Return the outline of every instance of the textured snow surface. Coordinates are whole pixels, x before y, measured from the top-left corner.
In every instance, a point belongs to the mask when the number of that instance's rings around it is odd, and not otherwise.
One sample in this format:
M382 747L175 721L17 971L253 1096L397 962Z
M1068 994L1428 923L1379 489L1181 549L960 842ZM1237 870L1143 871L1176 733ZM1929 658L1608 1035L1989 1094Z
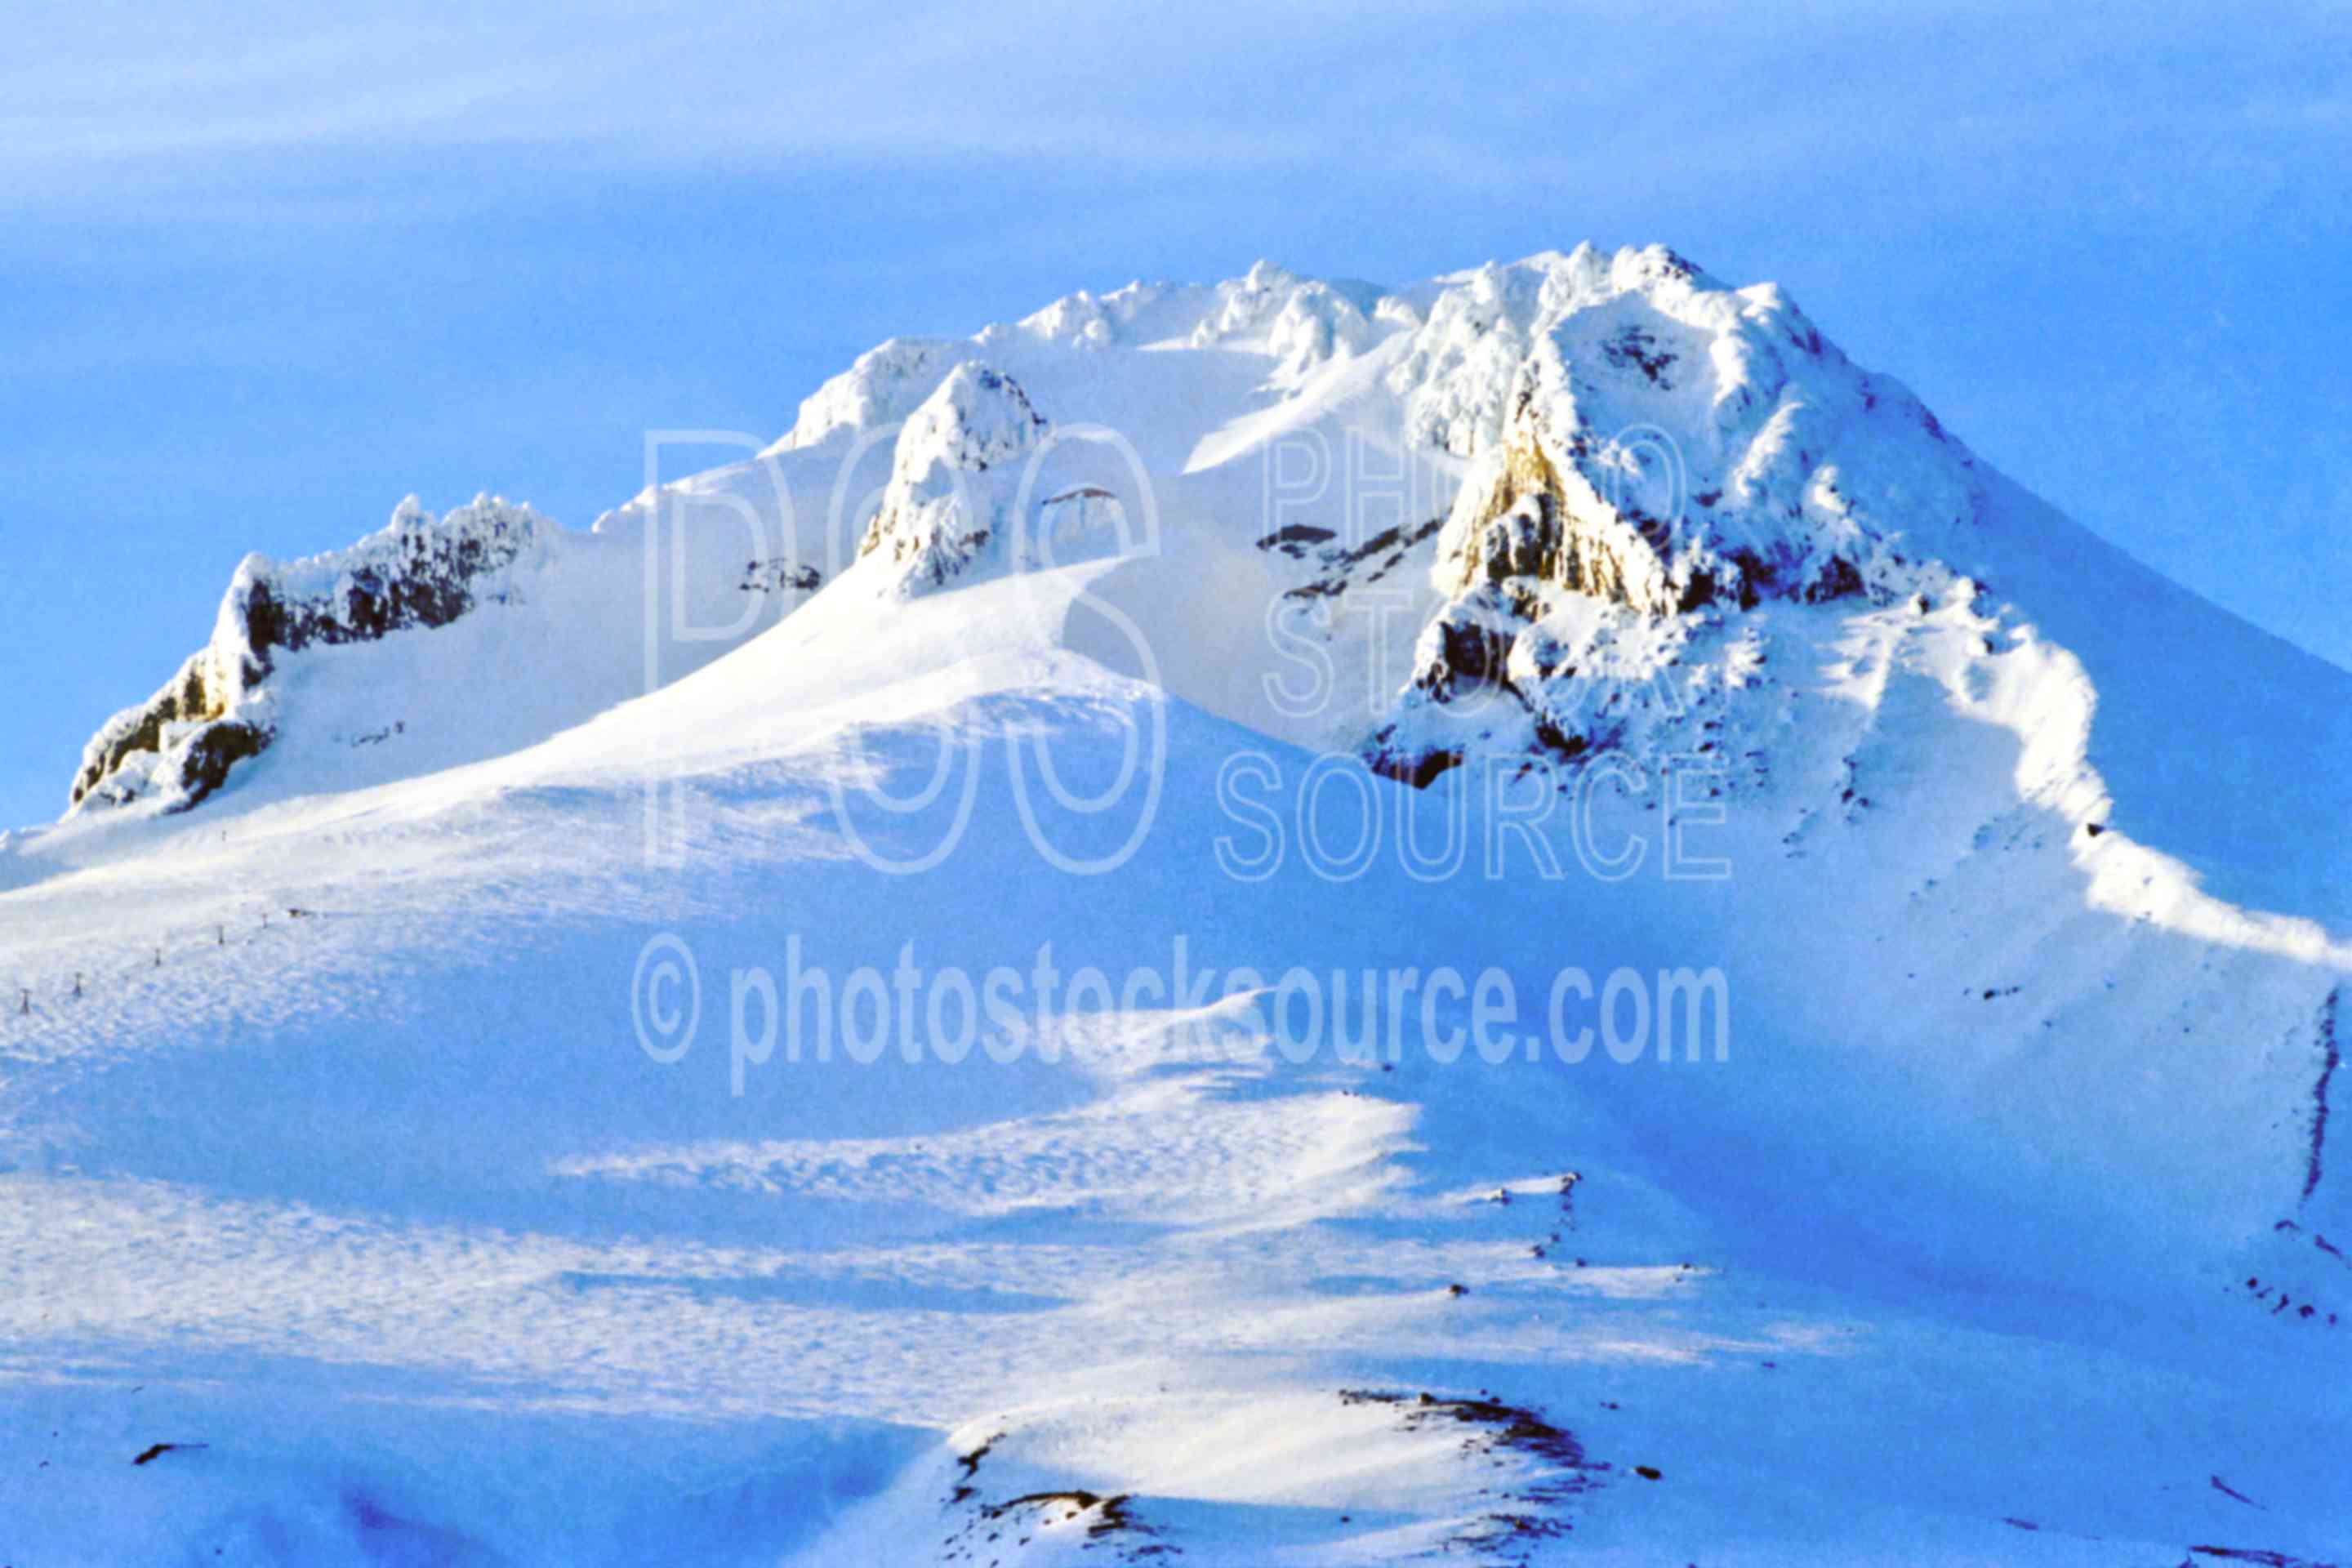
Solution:
M1392 290L1259 268L1229 283L1083 293L966 340L894 340L816 392L767 454L638 496L581 533L488 500L306 562L239 568L189 704L131 710L92 742L106 792L0 847L0 1563L2277 1563L2352 1562L2352 1211L2340 1152L2339 992L2352 962L2352 680L2163 583L2011 486L1893 383L1853 365L1775 289L1735 289L1661 249L1544 255ZM1437 1057L1471 999L1396 1016L1381 1052L1288 1059L1233 973L1500 971L1532 1024L1562 967L1723 970L1734 1002L1729 1060ZM1214 970L1206 992L1120 997L1019 1033L991 1022L964 1059L728 1059L730 1023L765 1016L737 973L1033 967L1048 941L1059 971ZM1370 759L1381 852L1344 882L1307 863L1293 805L1318 752ZM652 941L697 962L699 1029L678 1061L650 1058L633 992ZM267 727L196 803L178 784L196 725ZM1669 799L1724 879L1667 879ZM1257 880L1222 869L1273 822L1290 852ZM1417 877L1391 847L1467 842L1457 873ZM1109 787L1144 748L1153 814ZM1283 780L1232 808L1236 755ZM1622 880L1578 860L1640 843Z

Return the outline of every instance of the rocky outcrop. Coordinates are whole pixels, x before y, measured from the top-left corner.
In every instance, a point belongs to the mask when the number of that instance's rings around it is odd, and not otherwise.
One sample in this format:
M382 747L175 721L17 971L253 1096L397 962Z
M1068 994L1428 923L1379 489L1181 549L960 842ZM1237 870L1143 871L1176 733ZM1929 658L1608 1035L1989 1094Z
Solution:
M115 715L88 743L69 795L69 804L125 804L161 786L184 808L216 788L235 759L256 754L267 745L272 732L267 726L226 716L242 680L232 681L218 672L212 647L190 657L172 680L144 704Z
M1407 437L1470 459L1438 544L1432 582L1447 601L1421 636L1412 679L1364 750L1375 768L1424 783L1465 752L1523 751L1571 759L1629 740L1649 689L1727 684L1694 662L1729 657L1744 639L1726 625L1770 603L1812 605L1942 594L1938 548L1972 525L1980 502L1973 461L1899 385L1855 368L1774 288L1728 289L1667 250L1601 255L1588 249L1462 275L1434 301L1388 379L1405 405Z
M1669 588L1667 564L1642 531L1580 480L1572 487L1535 440L1522 437L1502 448L1490 482L1469 508L1446 553L1455 595L1482 584L1528 579L1609 601L1647 614L1668 614L1688 597Z
M1006 483L1047 432L1046 423L1016 381L977 360L960 363L909 417L895 447L892 473L880 505L858 548L859 561L873 559L890 569L890 583L899 592L936 587L962 574L1002 532L1012 500Z
M412 496L399 506L387 528L349 550L278 568L249 559L231 590L232 604L243 620L247 647L266 671L273 650L298 651L307 647L375 640L398 630L445 626L468 611L484 596L483 584L539 543L547 521L529 510L483 497L438 521Z
M241 563L221 605L212 637L149 701L114 715L89 742L69 793L69 806L118 805L153 799L166 811L186 810L222 786L235 763L260 754L278 734L278 714L268 682L284 657L314 646L372 641L405 630L440 626L511 591L505 576L518 560L542 548L550 523L534 512L485 496L437 521L412 497L403 502L385 529L346 550L284 564L253 554Z

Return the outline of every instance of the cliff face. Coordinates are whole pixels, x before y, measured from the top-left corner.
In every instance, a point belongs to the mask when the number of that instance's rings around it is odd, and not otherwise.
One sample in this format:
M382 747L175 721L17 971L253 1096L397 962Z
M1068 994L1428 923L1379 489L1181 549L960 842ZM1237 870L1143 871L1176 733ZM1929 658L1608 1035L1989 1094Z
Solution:
M1663 249L1601 258L1579 253L1471 275L1438 300L1401 366L1411 431L1470 458L1431 568L1446 603L1421 635L1412 678L1365 752L1381 772L1423 783L1470 752L1529 752L1572 757L1604 743L1643 744L1644 724L1627 722L1656 687L1724 686L1745 618L1769 605L1946 597L1953 574L1932 563L1941 546L1973 527L1982 501L1974 461L1898 384L1854 367L1775 288L1727 289Z
M399 630L445 626L472 609L483 595L483 581L504 571L537 543L547 522L532 511L485 497L437 521L412 498L403 503L385 530L344 552L283 567L241 570L230 596L244 625L248 650L266 663L272 650L298 651L310 645L372 641Z
M530 510L485 497L436 521L412 497L398 508L385 529L346 550L284 564L253 554L240 564L222 602L211 639L148 701L114 715L88 743L68 797L71 807L121 805L142 799L159 799L166 811L186 810L221 786L235 763L262 753L278 735L278 712L269 680L284 657L314 646L373 641L404 630L442 626L509 592L504 576L519 560L542 547L550 523Z
M229 764L264 750L274 732L263 723L227 716L247 676L242 657L233 673L224 675L214 646L191 656L172 680L145 703L115 715L88 743L69 795L69 805L121 805L160 790L177 810L194 804L225 781Z
M1637 527L1580 479L1572 489L1538 442L1523 435L1500 448L1490 481L1443 552L1452 593L1461 596L1480 585L1524 579L1607 600L1646 614L1664 614L1687 605L1667 586L1667 563Z

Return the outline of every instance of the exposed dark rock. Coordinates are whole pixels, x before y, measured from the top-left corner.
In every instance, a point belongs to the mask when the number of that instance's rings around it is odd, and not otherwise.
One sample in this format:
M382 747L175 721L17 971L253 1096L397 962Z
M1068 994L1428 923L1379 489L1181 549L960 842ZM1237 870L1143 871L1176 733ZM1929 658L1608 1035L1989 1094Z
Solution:
M1376 584L1402 565L1418 546L1433 537L1444 526L1445 519L1437 516L1410 528L1396 524L1378 531L1356 546L1347 547L1327 543L1312 552L1327 569L1318 580L1286 590L1286 597L1307 599L1336 597L1349 589ZM1295 524L1258 542L1261 550L1271 546L1294 558L1304 558L1307 550L1277 542L1292 535L1321 534L1327 540L1337 538L1329 531Z
M1438 778L1465 760L1462 752L1452 750L1437 750L1403 753L1386 749L1376 743L1366 754L1366 766L1375 773L1402 782L1417 789L1426 788Z
M135 1467L147 1465L163 1455L173 1452L199 1450L208 1447L208 1443L158 1442L144 1449L130 1462Z
M481 595L481 579L511 564L543 526L536 514L485 498L437 522L413 500L402 505L386 529L344 552L282 566L254 556L240 566L225 598L212 640L146 703L117 714L91 738L69 791L69 806L90 801L124 805L153 787L164 795L168 810L185 810L221 787L234 763L261 753L276 736L274 724L246 710L276 668L277 656L310 647L373 641L401 630L444 626L473 609ZM176 759L177 766L131 767L142 754Z
M1841 598L1859 596L1865 593L1864 584L1859 572L1851 562L1841 556L1829 556L1822 563L1819 571L1801 591L1800 595L1807 604L1820 604Z
M1337 536L1333 530L1305 524L1291 524L1263 536L1255 542L1255 548L1262 551L1277 551L1295 559L1304 558L1310 548L1327 543Z
M2333 1079L2342 1061L2336 1037L2336 1023L2341 990L2331 989L2323 1005L2316 1028L2322 1064L2313 1091L2314 1104L2305 1175L2300 1199L2306 1204L2318 1189L2324 1172L2324 1153L2330 1116L2329 1095Z
M181 764L180 780L183 792L168 809L183 812L199 803L225 783L232 763L260 754L273 737L275 731L236 719L221 719L206 725L189 739Z
M1530 1408L1511 1405L1485 1393L1475 1398L1448 1398L1424 1392L1417 1394L1351 1388L1339 1393L1344 1405L1387 1405L1398 1409L1402 1427L1410 1432L1453 1426L1469 1429L1462 1448L1472 1458L1506 1450L1538 1462L1535 1475L1497 1497L1497 1501L1518 1506L1497 1509L1449 1543L1503 1563L1527 1563L1536 1542L1561 1537L1570 1532L1569 1502L1596 1486L1610 1466L1589 1458L1579 1438Z
M743 591L767 594L784 593L811 594L821 584L821 574L815 567L801 564L784 557L748 561L740 585Z

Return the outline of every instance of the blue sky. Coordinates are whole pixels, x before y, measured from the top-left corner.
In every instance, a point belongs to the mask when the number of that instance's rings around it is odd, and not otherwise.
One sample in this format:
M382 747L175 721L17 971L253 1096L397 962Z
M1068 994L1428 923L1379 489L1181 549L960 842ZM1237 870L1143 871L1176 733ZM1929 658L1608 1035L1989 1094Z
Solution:
M0 81L0 654L11 723L0 758L0 825L55 816L88 732L158 686L202 639L236 559L337 547L374 528L411 489L437 510L489 489L581 526L638 487L647 427L782 430L816 382L892 332L971 331L1084 286L1235 275L1262 255L1301 271L1396 281L1552 247L1665 241L1734 281L1780 280L1854 358L1903 378L1984 456L2152 564L2277 634L2352 666L2352 4L2127 8L1559 5L890 8L878 16L675 5L403 7L398 14L204 5L15 7Z

